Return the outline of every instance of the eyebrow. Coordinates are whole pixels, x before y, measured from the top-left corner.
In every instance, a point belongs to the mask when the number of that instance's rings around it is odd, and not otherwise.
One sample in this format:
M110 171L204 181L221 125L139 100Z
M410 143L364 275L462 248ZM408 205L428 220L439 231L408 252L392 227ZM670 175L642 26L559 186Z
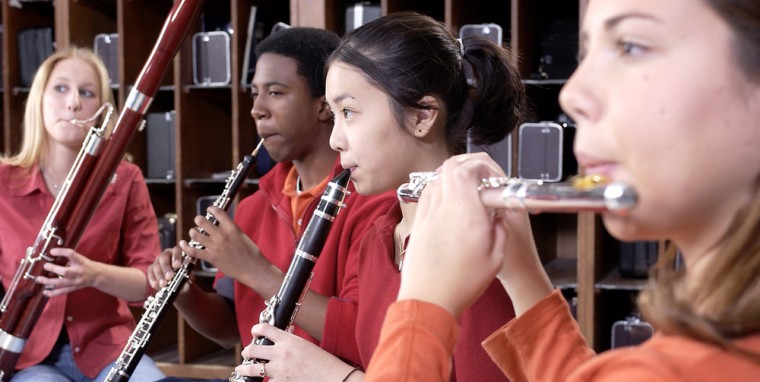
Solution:
M75 80L69 77L63 76L59 76L57 77L52 77L48 80L51 81L60 81L64 82L68 85L72 85L76 87L83 88L91 87L96 89L99 87L97 83L91 82L87 82L80 84L76 84Z
M50 77L50 80L63 81L69 82L73 82L73 79L64 75L59 75L61 76L54 77Z
M332 101L335 105L336 104L344 100L345 99L349 98L353 99L354 97L351 96L347 93L343 93L333 98Z
M605 29L609 30L614 28L623 21L630 18L643 19L659 23L662 21L653 16L648 14L637 12L629 12L611 18L606 20L604 24Z
M663 23L659 19L651 15L643 13L637 12L627 12L608 19L604 23L604 29L608 31L616 27L625 20L633 18L638 19L642 19L658 23ZM580 45L583 46L588 40L588 33L586 30L582 30L579 37Z
M286 88L290 87L289 86L283 83L276 81L273 81L262 84L261 88L262 87L281 86ZM255 84L252 83L251 86L253 88L258 88L259 86Z

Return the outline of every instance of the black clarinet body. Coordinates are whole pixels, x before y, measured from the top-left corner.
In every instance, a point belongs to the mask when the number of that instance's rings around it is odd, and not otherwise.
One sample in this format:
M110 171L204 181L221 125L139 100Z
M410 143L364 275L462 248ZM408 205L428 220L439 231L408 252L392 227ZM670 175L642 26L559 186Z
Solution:
M308 289L313 273L313 269L323 248L335 217L344 206L343 201L348 194L347 187L350 176L350 170L345 170L329 182L299 242L288 270L277 294L266 303L267 307L260 315L260 322L270 324L285 331L291 325L295 318ZM254 382L263 381L262 377L246 377L233 373L229 380L231 382ZM260 345L273 345L272 341L265 337L254 338L254 343ZM243 364L267 362L259 359L245 359Z
M196 259L182 253L183 261L168 284L146 300L145 305L145 310L141 318L123 350L105 380L107 382L124 382L129 380L137 365L144 354L152 338L155 334L160 324L174 302L178 294L189 278L196 264ZM255 155L261 144L261 142L252 155L246 155L230 175L227 180L223 192L215 201L213 205L226 211L253 167ZM212 214L207 212L205 218L217 226L217 220ZM192 240L188 244L199 249L205 249L198 241ZM199 231L203 232L202 228L196 227Z

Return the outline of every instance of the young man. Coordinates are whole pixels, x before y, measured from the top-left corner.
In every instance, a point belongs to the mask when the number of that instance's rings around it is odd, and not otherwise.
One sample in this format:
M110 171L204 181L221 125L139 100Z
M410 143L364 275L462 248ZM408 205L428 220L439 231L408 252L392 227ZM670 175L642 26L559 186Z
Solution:
M241 201L236 210L234 223L221 209L212 207L208 210L219 220L216 227L200 215L194 221L206 234L191 230L190 237L204 246L206 250L198 250L181 241L179 247L163 252L149 270L149 281L154 288L164 287L181 261L180 252L213 263L220 271L215 284L215 293L207 293L191 283L177 297L175 305L179 311L196 330L224 346L232 346L241 341L244 346L252 341L251 327L259 321L259 313L265 309L265 302L278 292L298 242L329 180L341 171L337 153L330 148L329 141L333 125L333 115L324 98L324 64L327 57L337 46L339 39L334 33L319 29L295 27L279 31L263 40L257 47L257 62L251 90L254 103L251 114L256 123L256 129L270 155L278 164L259 180L259 190ZM315 267L310 289L296 319L294 333L317 343L321 340L329 299L340 294L348 275L357 273L346 268L357 266L356 260L348 261L350 251L357 251L362 235L371 225L395 200L394 193L371 197L358 196L350 185L345 205L336 218Z

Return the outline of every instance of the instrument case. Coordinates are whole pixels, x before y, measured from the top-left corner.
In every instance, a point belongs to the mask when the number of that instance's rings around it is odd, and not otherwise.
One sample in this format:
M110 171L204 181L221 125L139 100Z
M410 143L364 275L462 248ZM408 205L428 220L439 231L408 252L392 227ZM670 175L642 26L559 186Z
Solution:
M648 272L650 267L655 264L658 258L658 248L659 246L657 241L637 241L633 242L620 242L620 253L618 263L618 269L622 277L635 278L644 278L648 277Z
M193 61L193 80L195 85L204 86L222 86L230 84L231 78L230 35L224 31L197 32L193 37L192 41Z
M512 134L508 134L502 141L488 146L472 144L468 138L467 151L469 153L484 152L490 155L492 159L494 159L504 171L507 177L512 177Z
M159 237L161 249L172 248L177 245L176 232L176 220L177 222L176 214L170 213L165 214L165 215L157 217L159 232Z
M23 86L30 86L37 69L44 60L53 53L54 49L52 28L46 27L42 28L32 28L21 30L17 34L19 62L20 68L20 77Z
M175 111L159 113L150 113L146 116L147 166L147 178L154 179L175 179L175 125L176 115Z
M94 50L102 60L106 66L109 77L110 84L113 86L119 84L118 71L118 44L119 36L115 33L110 34L102 33L96 35L94 39Z
M611 338L611 345L612 349L628 346L635 346L640 344L652 337L655 331L652 325L636 316L630 316L625 319L615 322L612 327Z
M539 180L547 182L560 182L578 173L577 162L573 154L573 141L576 127L572 124L543 121L538 123L525 123L520 126L518 132L518 176L525 180Z
M350 4L346 6L345 25L346 23L345 33L348 33L366 23L376 19L381 16L380 4L367 1L361 1L354 4Z

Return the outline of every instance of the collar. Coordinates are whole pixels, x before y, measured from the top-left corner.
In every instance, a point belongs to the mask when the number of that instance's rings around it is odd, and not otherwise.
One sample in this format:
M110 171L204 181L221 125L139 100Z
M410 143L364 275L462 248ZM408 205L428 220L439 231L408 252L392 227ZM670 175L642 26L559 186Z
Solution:
M45 185L43 177L39 167L36 163L28 168L14 167L9 171L9 175L7 179L9 192L14 196L24 196L32 194L39 191L43 193L50 194Z
M291 166L286 176L282 192L285 195L291 198L301 195L310 195L314 197L319 196L322 194L327 184L331 178L330 175L324 178L321 182L310 189L299 192L297 191L297 187L299 180L299 176L296 170L295 166Z
M297 196L298 192L296 191L298 179L298 174L296 170L295 166L291 166L286 176L284 181L282 193L287 196L291 198Z

